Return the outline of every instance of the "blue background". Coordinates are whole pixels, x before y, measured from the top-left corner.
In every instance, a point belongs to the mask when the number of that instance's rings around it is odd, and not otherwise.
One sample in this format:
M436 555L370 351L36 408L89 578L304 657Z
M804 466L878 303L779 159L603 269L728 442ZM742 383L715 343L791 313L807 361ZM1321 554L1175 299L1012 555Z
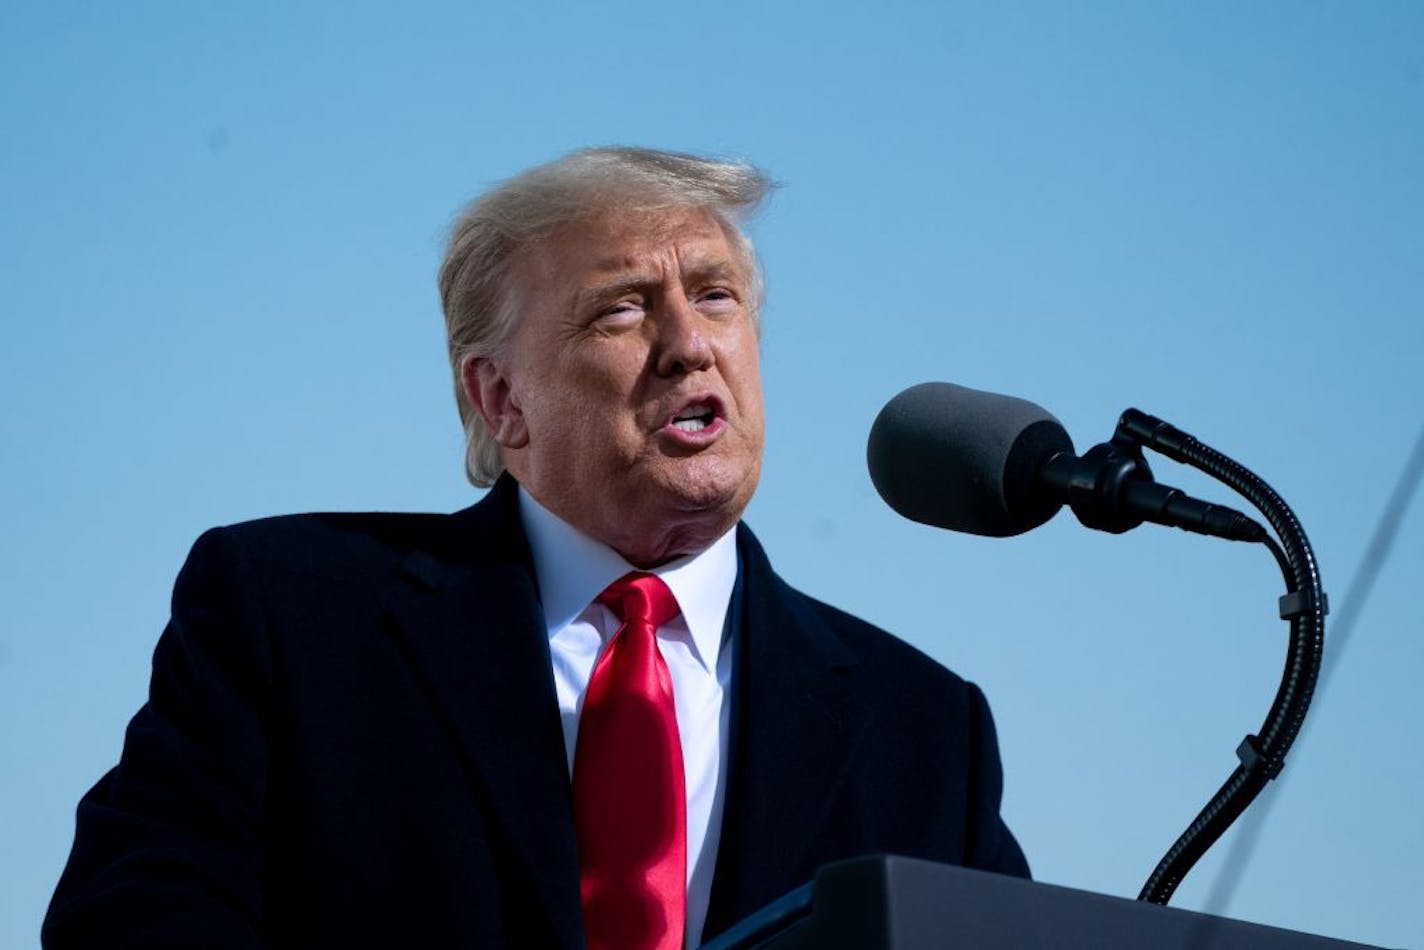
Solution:
M1058 414L1082 448L1108 437L1119 410L1134 404L1200 436L1271 480L1307 526L1337 605L1424 418L1421 266L1424 261L1424 3L1323 3L441 4L247 3L241 11L180 3L8 3L0 7L0 452L0 603L0 811L0 946L30 946L70 843L75 800L118 756L124 723L140 703L173 576L194 536L209 525L308 508L452 510L470 503L433 279L454 212L488 184L581 145L626 143L748 157L786 184L752 230L770 277L763 350L770 437L762 487L748 514L781 571L807 591L882 624L983 685L996 709L1008 779L1004 808L1040 879L1128 896L1233 766L1236 742L1260 723L1277 683L1287 629L1274 615L1280 581L1265 551L1148 527L1118 538L1082 530L1067 514L1018 540L996 541L940 532L898 519L874 494L864 467L864 438L880 405L905 386L932 378L1026 396ZM1424 525L1416 503L1290 766L1229 914L1389 945L1422 945L1421 591ZM1226 849L1219 846L1187 880L1175 904L1202 907ZM1159 478L1221 501L1224 493L1164 460Z

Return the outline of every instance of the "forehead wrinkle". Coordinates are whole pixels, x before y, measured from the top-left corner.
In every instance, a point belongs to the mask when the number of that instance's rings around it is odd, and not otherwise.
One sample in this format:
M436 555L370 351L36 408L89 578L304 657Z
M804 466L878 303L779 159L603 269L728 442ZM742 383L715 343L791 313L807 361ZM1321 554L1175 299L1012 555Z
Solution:
M586 300L645 289L674 277L680 281L733 278L749 282L746 265L728 234L727 225L702 208L688 211L638 215L624 221L602 216L571 222L557 229L521 256L522 271L544 282L558 282L558 275L582 271L585 279L573 281L570 304L577 309Z
M631 254L605 257L595 260L592 270L600 274L627 275L627 279L634 280L643 275L659 269L655 261L657 255L653 253L646 254Z
M610 279L587 285L586 292L594 293L636 288L664 280L665 268L660 254L647 257L608 258L597 264L597 273L612 275ZM742 268L729 256L714 252L695 252L685 255L681 248L673 248L670 252L678 276L699 278L740 277Z
M715 279L740 278L744 277L741 266L734 260L720 255L705 255L691 259L686 262L683 268L683 273L688 276L696 278L706 279L710 278Z

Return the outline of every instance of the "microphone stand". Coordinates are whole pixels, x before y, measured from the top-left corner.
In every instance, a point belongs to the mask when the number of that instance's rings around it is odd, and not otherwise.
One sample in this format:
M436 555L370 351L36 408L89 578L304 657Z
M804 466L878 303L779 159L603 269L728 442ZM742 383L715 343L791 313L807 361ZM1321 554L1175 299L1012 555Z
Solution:
M1294 513L1271 487L1248 469L1179 429L1133 408L1122 414L1112 441L1095 448L1087 456L1122 458L1126 484L1151 482L1141 451L1143 446L1206 473L1241 494L1261 513L1279 538L1279 544L1263 530L1240 540L1259 540L1271 550L1283 575L1287 592L1279 601L1280 617L1290 623L1289 647L1282 679L1271 707L1257 733L1247 735L1236 750L1240 764L1158 863L1139 894L1138 900L1165 905L1189 870L1281 771L1285 756L1298 734L1311 701L1321 665L1327 604L1312 548ZM1116 492L1081 492L1070 503L1081 521L1091 527L1117 532L1136 526L1143 518L1113 510Z

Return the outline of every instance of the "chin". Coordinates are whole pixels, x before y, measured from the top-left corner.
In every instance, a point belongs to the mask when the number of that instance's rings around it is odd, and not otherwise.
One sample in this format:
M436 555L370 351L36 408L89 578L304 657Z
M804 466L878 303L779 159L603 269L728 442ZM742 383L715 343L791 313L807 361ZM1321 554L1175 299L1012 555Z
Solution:
M710 515L719 514L726 519L728 525L735 522L750 500L757 483L757 472L730 472L721 466L715 466L709 471L694 473L699 477L685 477L666 486L665 492L677 509L690 513L704 512Z
M677 557L700 552L735 525L749 501L756 484L756 472L728 473L724 468L720 475L741 474L737 477L661 479L640 497L633 509L637 514L623 522L626 544L618 550L632 563L641 567L655 566Z

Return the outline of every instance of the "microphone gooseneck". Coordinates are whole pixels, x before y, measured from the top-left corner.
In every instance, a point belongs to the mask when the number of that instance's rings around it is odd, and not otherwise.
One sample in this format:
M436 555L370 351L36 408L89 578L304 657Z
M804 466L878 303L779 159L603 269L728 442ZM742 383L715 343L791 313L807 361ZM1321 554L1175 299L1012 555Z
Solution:
M1159 862L1140 892L1138 899L1166 905L1185 875L1280 771L1309 710L1322 663L1328 602L1313 549L1295 514L1271 486L1244 466L1175 427L1133 408L1122 414L1117 430L1161 453L1216 478L1246 497L1276 531L1280 545L1268 536L1264 540L1277 560L1288 591L1279 601L1279 616L1291 624L1287 658L1278 690L1259 732L1247 735L1236 749L1240 764Z

